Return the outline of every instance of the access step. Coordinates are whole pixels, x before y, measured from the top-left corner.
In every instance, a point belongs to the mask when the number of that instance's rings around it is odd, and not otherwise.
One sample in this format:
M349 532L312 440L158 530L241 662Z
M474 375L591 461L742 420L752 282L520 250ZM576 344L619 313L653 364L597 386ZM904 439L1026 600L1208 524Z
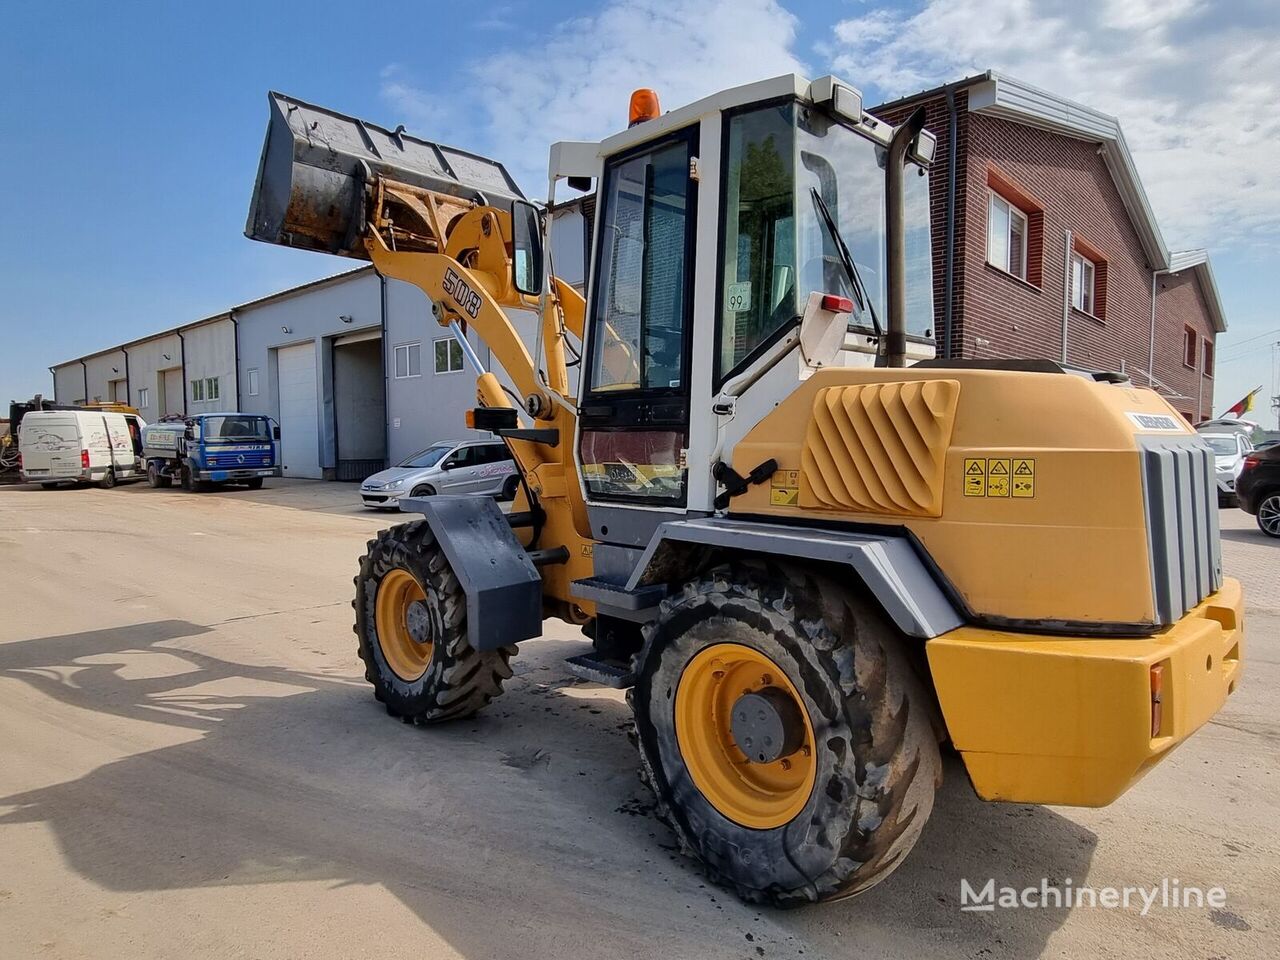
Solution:
M573 581L570 592L576 597L623 610L644 610L657 606L666 595L667 587L663 584L654 584L641 586L633 590L628 590L624 585L599 577L592 577Z
M625 689L634 685L635 679L630 663L598 657L594 654L589 653L566 658L570 672L581 679L600 684L616 689Z

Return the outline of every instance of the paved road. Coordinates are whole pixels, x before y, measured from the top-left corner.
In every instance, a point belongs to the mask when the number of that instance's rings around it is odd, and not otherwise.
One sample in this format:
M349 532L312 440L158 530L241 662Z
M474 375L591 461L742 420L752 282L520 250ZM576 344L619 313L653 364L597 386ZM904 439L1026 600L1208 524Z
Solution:
M377 708L356 669L349 603L354 562L369 534L389 521L353 506L351 486L278 481L265 491L196 495L131 487L113 491L0 489L0 957L431 957L500 958L1093 957L1272 957L1280 930L1280 712L1274 692L1280 679L1280 543L1266 541L1238 511L1223 512L1225 565L1250 591L1248 674L1221 716L1120 801L1102 811L991 805L976 801L955 761L919 847L891 879L856 901L784 913L747 907L704 882L651 813L637 778L622 696L572 681L561 660L586 645L564 627L523 646L508 694L476 720L427 731L395 723ZM1152 885L1167 877L1229 891L1225 911L1021 910L979 914L958 912L959 880L1026 886L1046 877L1097 886Z

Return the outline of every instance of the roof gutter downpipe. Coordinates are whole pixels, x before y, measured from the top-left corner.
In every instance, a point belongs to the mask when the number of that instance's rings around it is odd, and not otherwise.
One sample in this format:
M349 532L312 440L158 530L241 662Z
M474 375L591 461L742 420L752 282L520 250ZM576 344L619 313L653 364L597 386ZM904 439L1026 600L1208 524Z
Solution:
M235 392L235 410L241 410L241 400L240 387L241 383L240 366L240 349L238 319L234 307L227 314L232 323L233 327L234 382Z
M906 152L911 143L924 127L926 114L924 108L917 108L905 122L895 130L889 145L886 167L886 229L889 272L886 365L891 368L906 367L905 199L904 190Z
M1061 362L1065 365L1068 361L1068 331L1070 314L1072 303L1072 259L1074 247L1073 234L1068 228L1064 233L1065 264L1064 269L1064 285L1061 334Z
M180 341L180 362L182 385L182 414L184 418L188 415L187 400L188 386L185 347L185 338L180 327L176 331Z
M1158 277L1168 273L1168 269L1156 269L1152 271L1149 351L1148 369L1147 367L1148 387L1154 388L1154 365L1157 295L1157 285Z

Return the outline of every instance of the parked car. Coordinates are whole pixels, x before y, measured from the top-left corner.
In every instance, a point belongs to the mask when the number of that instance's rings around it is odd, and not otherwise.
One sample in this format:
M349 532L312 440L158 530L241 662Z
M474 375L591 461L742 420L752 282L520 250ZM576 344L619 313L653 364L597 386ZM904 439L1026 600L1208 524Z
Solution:
M244 483L251 489L261 489L265 477L281 477L279 450L280 430L268 416L235 412L223 412L196 415L168 420L147 426L143 432L144 452L148 479L152 487L167 487L176 481L186 490L202 490L213 484Z
M1215 476L1218 489L1219 505L1233 505L1236 501L1236 483L1246 456L1253 451L1252 443L1245 434L1238 432L1224 432L1222 433L1200 433L1201 438L1212 448L1215 458Z
M1280 538L1280 446L1273 446L1262 450L1252 452L1245 458L1242 470L1236 482L1236 496L1242 510L1256 517L1257 523L1262 532L1271 537Z
M439 494L469 494L486 495L508 500L515 498L520 479L509 449L502 440L440 441L407 458L397 466L370 476L361 484L361 497L366 506L377 509L397 509L402 496L429 496Z
M23 479L28 482L38 482L47 489L69 482L96 482L104 488L113 487L118 481L139 479L143 476L141 435L146 423L136 414L94 410L39 410L24 414L19 431L19 449Z

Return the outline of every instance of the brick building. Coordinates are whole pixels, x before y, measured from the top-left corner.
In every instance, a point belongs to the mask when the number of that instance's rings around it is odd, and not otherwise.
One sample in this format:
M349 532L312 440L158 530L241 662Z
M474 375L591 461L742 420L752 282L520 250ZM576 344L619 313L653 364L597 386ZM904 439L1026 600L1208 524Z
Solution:
M931 182L936 328L940 354L965 358L1045 357L1083 368L1125 371L1135 383L1155 387L1191 422L1212 416L1214 340L1227 327L1209 259L1204 250L1171 252L1161 234L1116 119L992 71L873 108L869 112L896 124L923 105L928 129L939 138Z

